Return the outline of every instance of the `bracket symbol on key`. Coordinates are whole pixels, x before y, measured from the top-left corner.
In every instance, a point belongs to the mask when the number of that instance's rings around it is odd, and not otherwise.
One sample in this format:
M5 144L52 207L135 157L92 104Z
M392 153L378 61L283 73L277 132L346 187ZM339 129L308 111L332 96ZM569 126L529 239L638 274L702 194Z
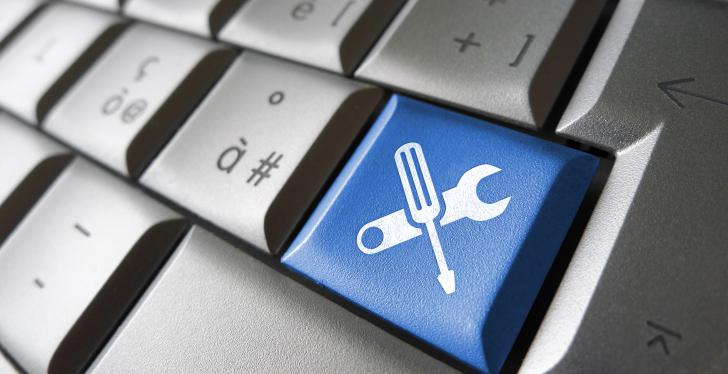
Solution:
M501 171L498 167L486 164L482 164L469 170L462 175L456 186L442 193L445 208L445 213L439 221L442 227L459 220L465 218L480 222L492 219L502 214L510 202L511 196L493 203L488 203L481 201L477 194L477 188L480 182L485 178ZM408 221L405 209L401 209L368 223L361 227L357 235L357 245L360 251L366 254L374 254L378 253L415 238L423 234L420 228L412 226ZM365 232L371 228L379 229L382 233L382 242L374 248L369 248L365 246L362 239Z

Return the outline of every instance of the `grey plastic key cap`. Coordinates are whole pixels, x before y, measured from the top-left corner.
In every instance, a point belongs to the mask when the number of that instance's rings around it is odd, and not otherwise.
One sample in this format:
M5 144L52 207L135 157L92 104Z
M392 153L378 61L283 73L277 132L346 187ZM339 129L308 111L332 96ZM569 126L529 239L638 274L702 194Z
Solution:
M174 212L156 203L109 174L82 160L76 160L66 170L0 248L0 342L26 371L34 373L48 372L59 373L77 372L88 364L88 360L110 333L120 318L183 233L185 225Z
M21 31L0 53L0 106L14 113L30 123L38 123L60 94L57 85L67 86L73 81L75 70L80 70L91 62L81 57L98 50L102 50L109 38L100 37L107 31L116 30L111 27L119 22L118 17L69 4L55 3L48 6L35 17Z
M73 158L70 151L52 141L28 126L4 113L0 113L0 245L23 217Z
M123 174L137 177L219 77L234 57L234 51L208 41L151 26L139 24L129 28L56 106L48 116L45 125L47 131L70 143Z
M558 130L563 135L616 152L614 169L522 368L525 373L560 372L724 373L728 364L728 290L728 246L728 121L728 53L724 29L728 18L728 1L622 0Z
M0 43L25 19L43 2L40 0L3 0L0 4Z
M125 372L146 373L181 372L297 372L398 373L451 372L450 368L271 269L199 228L193 228L161 273L90 369L90 373Z
M415 0L408 3L358 70L356 76L436 100L444 103L479 112L505 121L532 128L542 125L551 108L603 5L605 0L559 0L537 1L502 0L498 1L466 0Z
M327 73L245 51L142 177L142 183L215 224L267 252L276 253L287 239L381 99L383 94L379 89Z
M250 0L231 20L220 35L222 39L232 43L308 64L339 73L350 74L358 64L403 3L403 0L282 0L278 1L260 0Z
M127 15L208 37L214 37L244 0L129 0L124 9Z

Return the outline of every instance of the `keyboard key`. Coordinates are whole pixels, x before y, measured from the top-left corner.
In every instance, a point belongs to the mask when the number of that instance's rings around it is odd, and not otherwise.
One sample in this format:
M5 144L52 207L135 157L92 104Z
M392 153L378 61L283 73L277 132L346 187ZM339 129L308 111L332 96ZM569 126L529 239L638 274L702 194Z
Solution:
M0 53L0 97L0 105L27 121L33 123L39 123L63 91L92 61L91 56L102 50L112 37L113 31L118 31L113 25L118 24L119 19L111 15L71 5L58 3L48 6L25 27ZM107 30L109 35L100 38Z
M645 1L621 1L558 129L560 134L613 151L617 157L612 172L561 284L524 363L524 373L558 372L563 373L606 372L664 373L669 372L700 373L724 372L728 362L728 321L725 317L728 306L728 250L728 121L728 56L725 31L728 3L720 1Z
M5 114L0 113L0 161L0 195L0 245L10 233L72 159L72 154L66 149L46 138L30 127Z
M89 371L93 373L126 372L290 372L292 367L297 372L444 373L449 373L453 370L322 297L265 266L199 228L194 228L180 246L152 287Z
M185 224L174 212L157 204L113 177L78 159L67 169L0 249L0 300L4 301L0 313L0 342L26 371L34 373L47 372L80 372L100 345L108 336L173 246L182 237Z
M381 90L330 74L253 53L245 52L233 65L205 101L150 167L142 178L142 183L213 223L267 252L277 253L291 233L384 95Z
M0 43L24 20L41 4L41 0L4 0L0 5Z
M481 371L498 372L515 339L595 171L598 160L587 154L410 99L394 96L283 257L283 263L367 310L404 329Z
M280 1L258 0L250 0L232 19L223 30L220 38L232 43L319 67L328 70L349 75L353 71L401 6L405 0L304 0L286 0Z
M118 11L121 7L125 0L69 0L77 3L95 7L111 11Z
M145 25L137 25L131 27L105 54L58 104L48 117L45 127L47 131L74 145L123 174L137 178L152 158L161 148L202 98L232 60L234 55L233 51L204 40Z
M130 0L124 9L127 15L208 37L215 37L230 16L240 7L244 0Z
M501 120L532 128L541 126L549 113L562 85L603 7L604 0L583 1L569 0L533 1L500 0L496 1L470 0L418 0L408 4L356 73L357 77L394 87L452 105L479 112Z

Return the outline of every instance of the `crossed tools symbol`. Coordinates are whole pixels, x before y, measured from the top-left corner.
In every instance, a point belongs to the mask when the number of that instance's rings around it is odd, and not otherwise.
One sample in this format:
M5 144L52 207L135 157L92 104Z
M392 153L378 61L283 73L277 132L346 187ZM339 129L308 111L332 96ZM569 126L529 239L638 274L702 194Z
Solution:
M376 254L422 235L421 225L425 226L439 269L438 281L446 294L455 293L455 272L448 267L439 238L435 222L441 211L440 202L427 165L421 145L417 143L407 143L398 148L394 156L401 184L407 203L407 209L412 220L420 227L416 227L410 224L405 210L401 209L366 224L360 228L356 239L359 250L366 254ZM492 219L502 214L510 203L511 196L493 203L485 203L477 196L477 187L481 180L502 170L496 167L486 164L482 164L472 168L463 174L455 187L442 193L442 199L446 209L439 221L441 227L465 218L477 221L484 221ZM363 244L363 235L370 229L381 229L382 237L381 243L372 249Z

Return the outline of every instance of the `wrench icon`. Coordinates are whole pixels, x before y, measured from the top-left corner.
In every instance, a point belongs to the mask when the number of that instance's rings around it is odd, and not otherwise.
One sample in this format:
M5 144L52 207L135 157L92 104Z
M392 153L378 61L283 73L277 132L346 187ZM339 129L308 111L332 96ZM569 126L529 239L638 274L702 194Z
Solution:
M477 185L485 178L501 171L498 167L486 164L481 164L469 170L462 175L456 186L442 193L445 208L445 212L439 222L442 227L464 218L480 222L492 219L502 214L510 203L510 196L493 203L488 203L481 201L477 194ZM420 228L412 226L408 221L405 209L401 209L366 224L360 228L356 240L358 249L365 254L376 254L424 234ZM363 236L369 229L379 229L382 233L383 238L380 244L373 248L366 247L363 242Z

